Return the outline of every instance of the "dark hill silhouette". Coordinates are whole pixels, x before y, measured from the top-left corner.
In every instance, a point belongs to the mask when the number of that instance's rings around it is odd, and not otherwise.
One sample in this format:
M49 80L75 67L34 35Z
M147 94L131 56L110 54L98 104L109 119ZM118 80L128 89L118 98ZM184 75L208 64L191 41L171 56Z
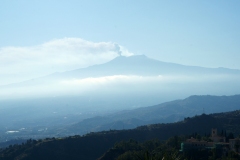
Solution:
M134 139L141 142L148 140L155 139L164 140L175 135L189 135L193 133L202 134L210 133L211 128L216 128L219 130L223 129L227 131L227 133L232 132L236 135L240 135L240 110L230 112L207 115L203 114L192 118L185 118L185 120L176 123L162 124L156 124L138 127L139 128L128 130L115 130L100 132L92 133L82 136L75 136L63 138L56 139L54 138L50 138L42 140L29 140L24 144L11 146L1 151L0 152L0 159L19 159L19 160L36 159L34 160L41 159L81 159L90 160L99 158L102 155L117 142L124 140Z

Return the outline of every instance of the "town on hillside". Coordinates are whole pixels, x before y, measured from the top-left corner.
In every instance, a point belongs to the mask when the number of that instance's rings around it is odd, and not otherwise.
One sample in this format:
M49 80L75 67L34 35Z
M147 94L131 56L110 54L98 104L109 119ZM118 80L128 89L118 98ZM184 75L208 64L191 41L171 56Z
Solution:
M181 147L180 151L183 152L191 150L206 149L217 149L221 155L225 155L229 152L232 151L240 155L240 138L226 139L226 136L221 135L221 136L218 134L217 129L212 129L211 132L211 136L210 136L208 141L204 140L199 140L195 138L191 137L191 138L186 140L186 141L181 143Z

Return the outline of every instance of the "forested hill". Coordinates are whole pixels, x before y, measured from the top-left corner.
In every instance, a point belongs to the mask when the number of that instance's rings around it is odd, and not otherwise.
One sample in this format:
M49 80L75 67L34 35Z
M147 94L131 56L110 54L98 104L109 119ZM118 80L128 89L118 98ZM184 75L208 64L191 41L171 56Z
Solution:
M191 118L187 117L182 121L174 123L164 124L156 124L144 126L129 130L114 130L92 133L87 134L83 136L74 136L62 138L49 138L41 140L29 140L25 143L20 145L14 145L7 148L1 150L0 155L0 159L20 159L18 160L37 159L77 159L92 160L101 157L108 149L113 147L115 143L124 140L134 139L141 142L148 140L154 139L165 140L170 137L177 135L189 135L193 133L197 133L201 135L210 133L211 128L218 128L219 131L224 130L228 133L232 132L236 136L240 134L240 110L237 111L222 113L207 115L204 114L197 116Z

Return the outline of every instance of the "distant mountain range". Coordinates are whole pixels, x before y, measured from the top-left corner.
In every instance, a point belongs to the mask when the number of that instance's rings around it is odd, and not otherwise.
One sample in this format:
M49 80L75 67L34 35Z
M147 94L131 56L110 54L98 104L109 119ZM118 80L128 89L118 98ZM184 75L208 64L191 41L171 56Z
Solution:
M192 96L182 100L177 100L160 104L158 105L122 111L105 116L99 116L87 119L85 119L78 123L70 127L70 131L81 134L89 132L93 132L105 130L116 129L129 129L137 127L142 125L158 123L163 123L176 122L182 120L187 117L191 117L195 115L199 115L205 113L209 114L211 113L215 113L231 111L240 109L240 95L228 96L213 96L208 95L204 96Z

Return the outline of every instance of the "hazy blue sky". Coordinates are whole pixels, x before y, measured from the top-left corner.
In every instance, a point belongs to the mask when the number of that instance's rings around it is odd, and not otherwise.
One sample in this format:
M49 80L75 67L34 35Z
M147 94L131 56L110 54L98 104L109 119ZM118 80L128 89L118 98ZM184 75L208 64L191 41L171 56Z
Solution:
M15 71L23 66L20 74L28 74L28 72L24 73L25 68L36 68L37 72L41 73L37 68L45 65L47 68L41 68L50 72L66 70L98 63L105 62L123 52L125 55L138 54L142 54L163 61L173 62L183 64L210 67L223 67L240 69L240 0L201 0L197 1L187 0L176 0L168 1L154 0L150 1L142 0L90 0L86 1L78 0L20 0L2 0L0 7L0 76L11 77ZM80 58L84 64L76 65L79 55L77 51L81 51ZM61 68L61 65L72 63L71 67ZM92 55L92 51L100 54ZM85 64L88 60L90 64ZM58 55L59 51L63 52Z

